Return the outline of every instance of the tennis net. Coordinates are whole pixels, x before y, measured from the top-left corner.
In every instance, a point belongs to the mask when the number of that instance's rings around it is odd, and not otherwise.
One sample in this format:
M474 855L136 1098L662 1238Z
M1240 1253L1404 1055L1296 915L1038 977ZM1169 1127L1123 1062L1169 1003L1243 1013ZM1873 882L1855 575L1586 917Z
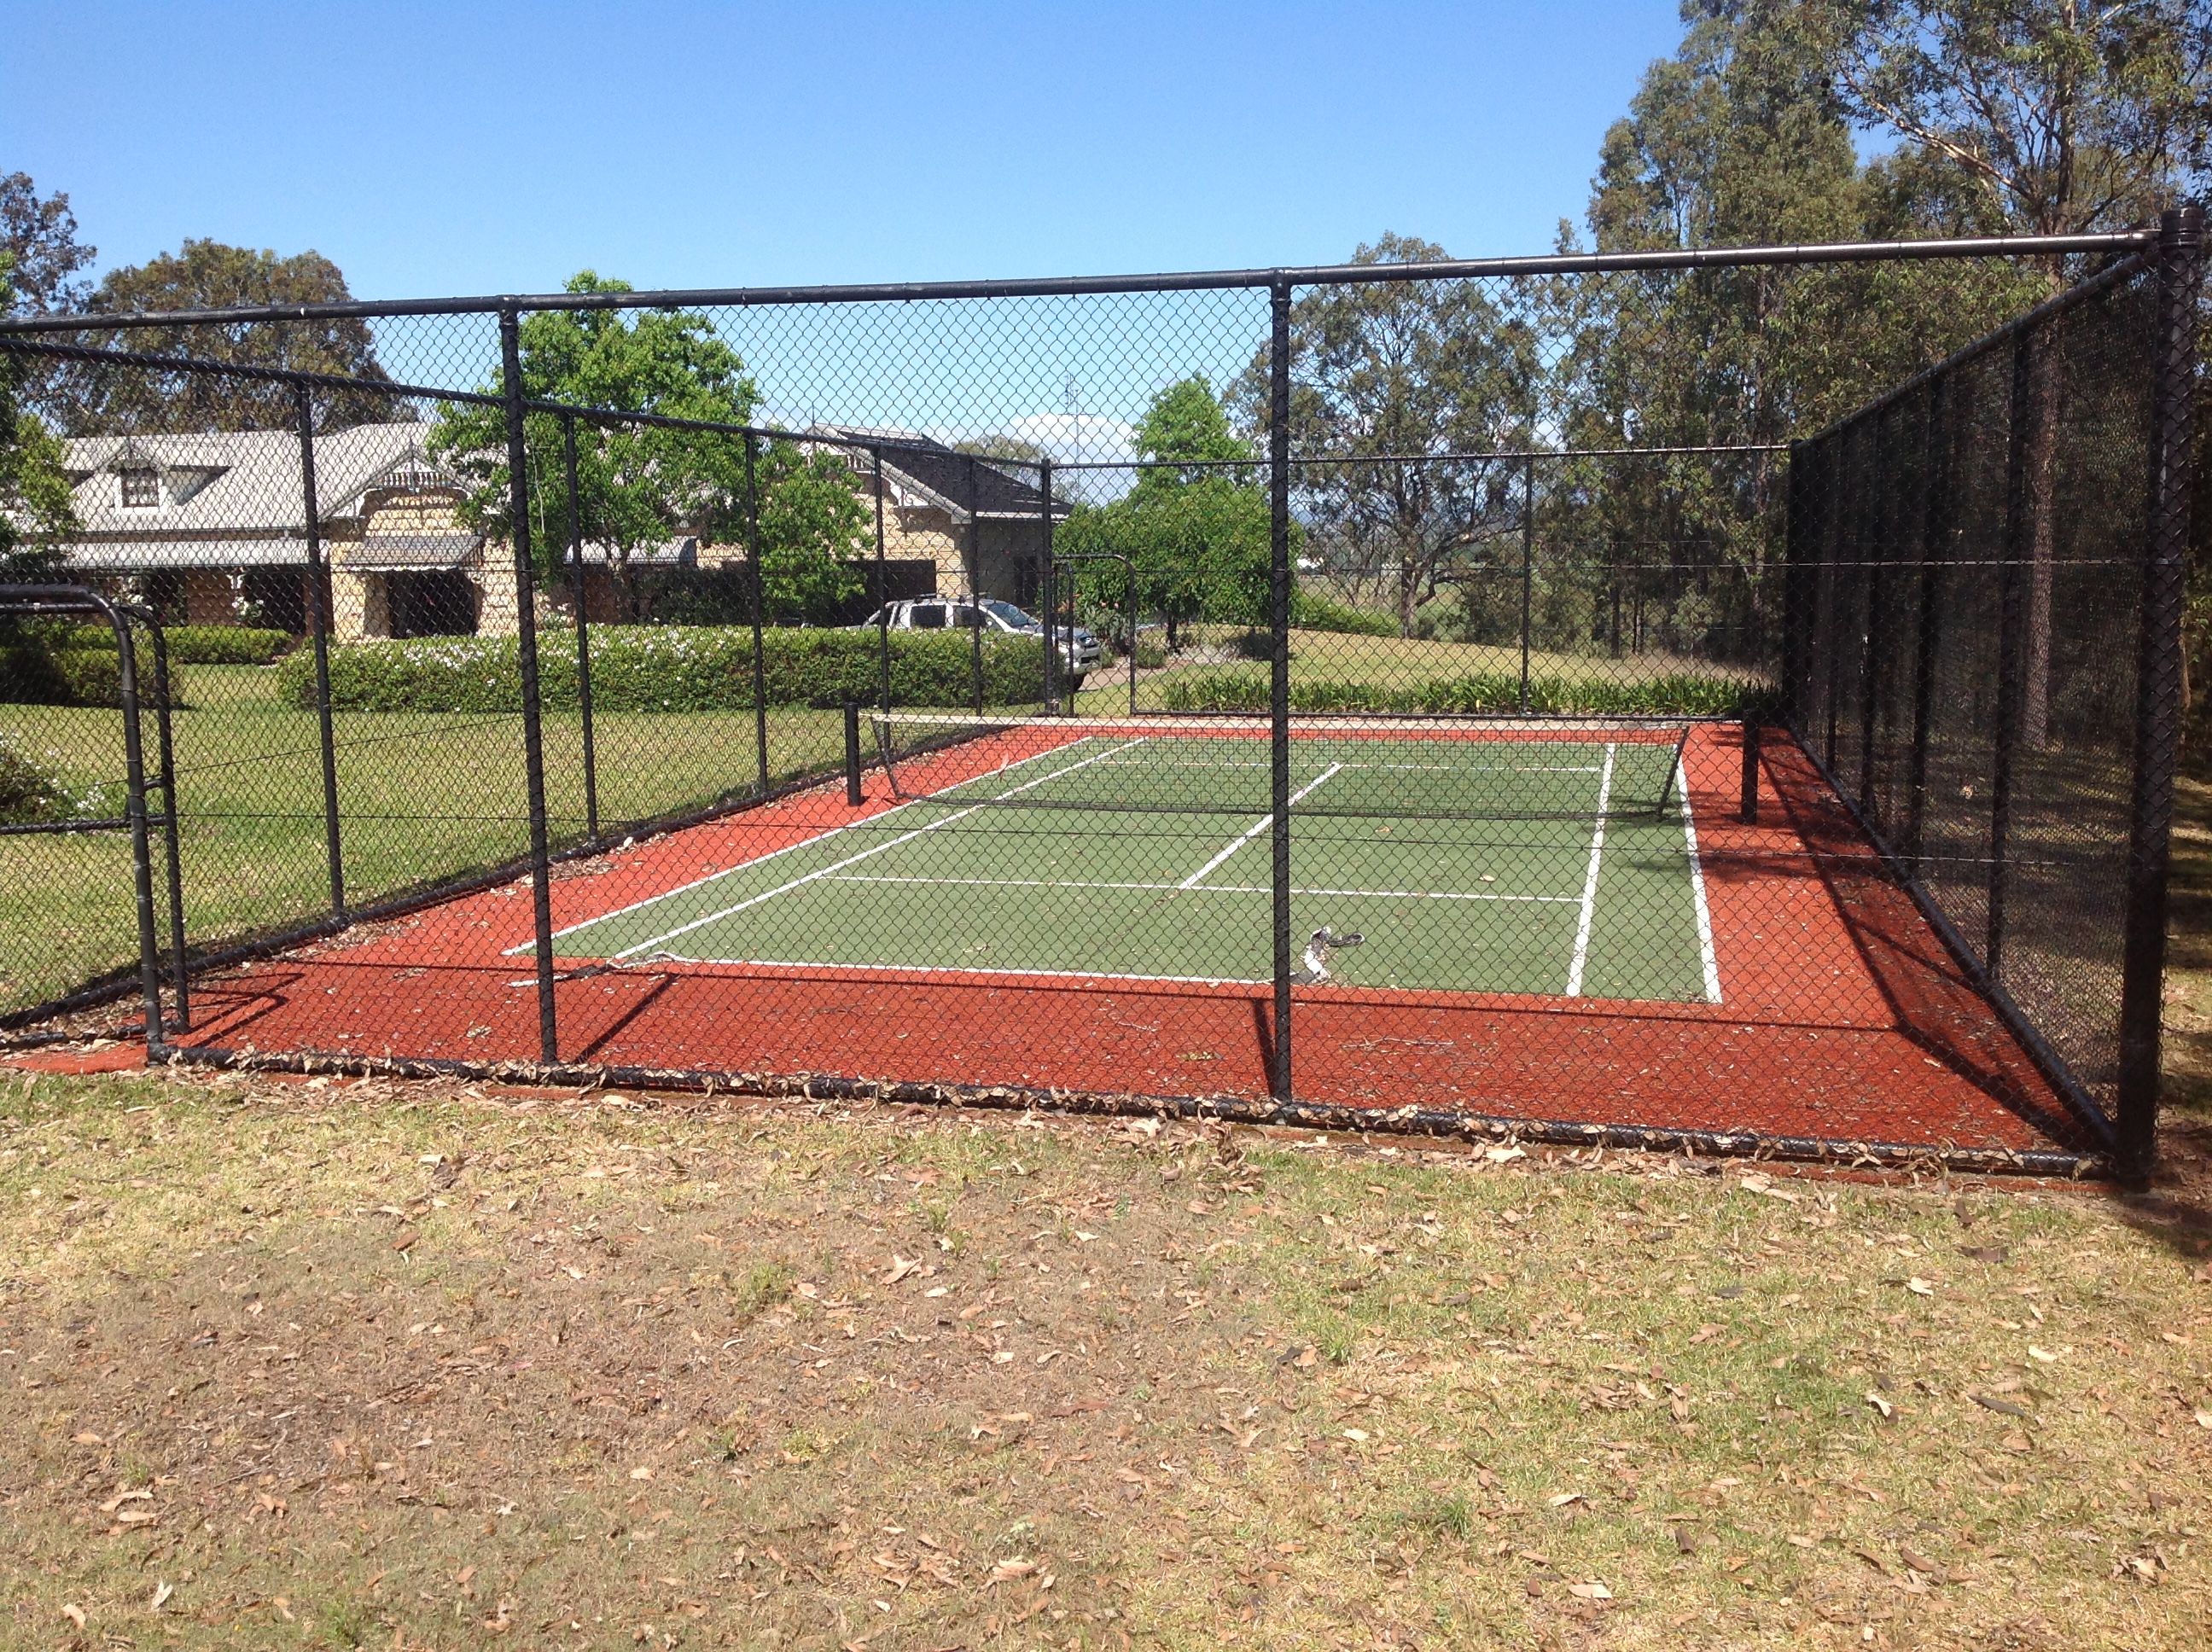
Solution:
M1529 820L1662 816L1678 805L1689 720L1471 723L1457 720L1293 720L1285 756L1291 809L1299 815L1415 819ZM1180 717L993 719L968 714L893 713L873 715L875 752L899 800L936 799L963 807L1248 816L1273 811L1274 753L1267 724L1249 720L1202 720Z

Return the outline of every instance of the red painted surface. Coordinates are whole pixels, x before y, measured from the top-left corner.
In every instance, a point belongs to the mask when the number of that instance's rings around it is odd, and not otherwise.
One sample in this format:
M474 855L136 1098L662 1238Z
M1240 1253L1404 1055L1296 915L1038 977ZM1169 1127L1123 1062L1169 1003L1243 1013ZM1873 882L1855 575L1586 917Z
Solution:
M1893 884L1799 751L1778 738L1767 747L1759 825L1736 820L1741 749L1733 726L1700 726L1684 753L1724 1000L1719 1005L1301 987L1294 1024L1299 1098L1375 1108L1413 1105L1502 1115L1972 1148L2033 1149L2083 1145L2051 1085L1966 980L1905 893ZM1155 1094L1267 1095L1269 988L811 968L658 964L562 980L556 991L564 1061ZM535 1060L538 1017L528 959L501 955L531 937L529 889L520 884L465 897L306 954L253 965L199 987L191 1042L210 1047L489 1062ZM834 785L565 870L551 889L556 929L708 875L892 806L876 775L859 817ZM933 788L996 766L974 745L932 759Z

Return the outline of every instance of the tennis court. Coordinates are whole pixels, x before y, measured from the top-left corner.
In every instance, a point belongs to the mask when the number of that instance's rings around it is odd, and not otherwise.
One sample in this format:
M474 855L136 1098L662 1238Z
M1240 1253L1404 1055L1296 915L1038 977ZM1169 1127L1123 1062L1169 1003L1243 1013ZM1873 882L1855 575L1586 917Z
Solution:
M1267 744L1254 732L1135 722L958 729L958 743L901 761L897 739L946 732L924 721L893 730L874 805L750 859L570 925L556 939L563 968L587 962L844 968L1263 984L1273 967ZM1304 981L1381 988L1719 1003L1723 996L1677 726L1510 730L1378 725L1307 729L1290 750L1291 927Z

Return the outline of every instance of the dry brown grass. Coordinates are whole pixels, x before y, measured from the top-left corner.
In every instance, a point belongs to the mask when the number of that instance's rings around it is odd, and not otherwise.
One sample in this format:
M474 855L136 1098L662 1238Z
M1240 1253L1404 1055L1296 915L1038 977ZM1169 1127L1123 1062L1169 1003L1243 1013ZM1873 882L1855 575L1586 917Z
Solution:
M1505 1158L1091 1122L506 1097L452 1088L1 1076L0 1370L11 1425L0 1434L0 1639L25 1646L1033 1647L1920 1645L2197 1647L2212 1608L2204 1538L2212 1449L2212 1282L2182 1201L2132 1206L2089 1191L1771 1179L1741 1166Z

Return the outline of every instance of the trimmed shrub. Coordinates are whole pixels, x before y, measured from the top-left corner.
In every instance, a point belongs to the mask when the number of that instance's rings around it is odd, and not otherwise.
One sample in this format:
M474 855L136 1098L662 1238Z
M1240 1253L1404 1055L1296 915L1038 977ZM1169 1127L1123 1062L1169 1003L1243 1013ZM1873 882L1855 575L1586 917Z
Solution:
M276 659L295 640L283 630L226 625L180 625L164 628L163 635L172 665L268 665ZM70 635L65 646L74 649L115 651L113 631L103 626L81 628ZM141 643L139 650L149 667L152 654L151 645Z
M1322 594L1300 587L1292 592L1291 625L1303 629L1383 637L1397 637L1399 626L1393 616L1337 602Z
M329 650L333 706L342 710L516 713L521 705L518 644L513 636L378 641L335 646ZM592 629L592 669L594 708L611 712L694 712L750 709L754 702L750 628L624 627ZM763 634L763 678L767 704L833 706L848 698L872 703L881 690L878 641L875 632L780 627ZM959 632L890 634L891 693L896 706L954 708L972 704L971 636ZM985 704L1033 704L1041 699L1043 656L1039 639L986 635L983 644ZM543 704L568 708L579 703L573 631L548 630L541 638L539 672ZM313 656L302 650L279 664L281 692L297 705L313 706Z
M120 659L113 647L103 650L76 647L49 647L33 642L0 647L0 703L76 706L115 706L120 703ZM150 701L150 683L141 683Z
M1546 714L1722 716L1733 714L1747 702L1764 706L1770 691L1756 678L1671 673L1629 682L1606 677L1531 677L1528 710ZM1293 682L1290 703L1294 712L1369 712L1512 714L1522 709L1517 673L1483 672L1393 688L1366 683L1319 681ZM1167 709L1177 712L1258 712L1268 708L1268 677L1251 671L1191 672L1169 680L1165 695Z
M67 818L74 803L60 779L27 752L24 751L4 732L0 732L0 824L40 823Z

